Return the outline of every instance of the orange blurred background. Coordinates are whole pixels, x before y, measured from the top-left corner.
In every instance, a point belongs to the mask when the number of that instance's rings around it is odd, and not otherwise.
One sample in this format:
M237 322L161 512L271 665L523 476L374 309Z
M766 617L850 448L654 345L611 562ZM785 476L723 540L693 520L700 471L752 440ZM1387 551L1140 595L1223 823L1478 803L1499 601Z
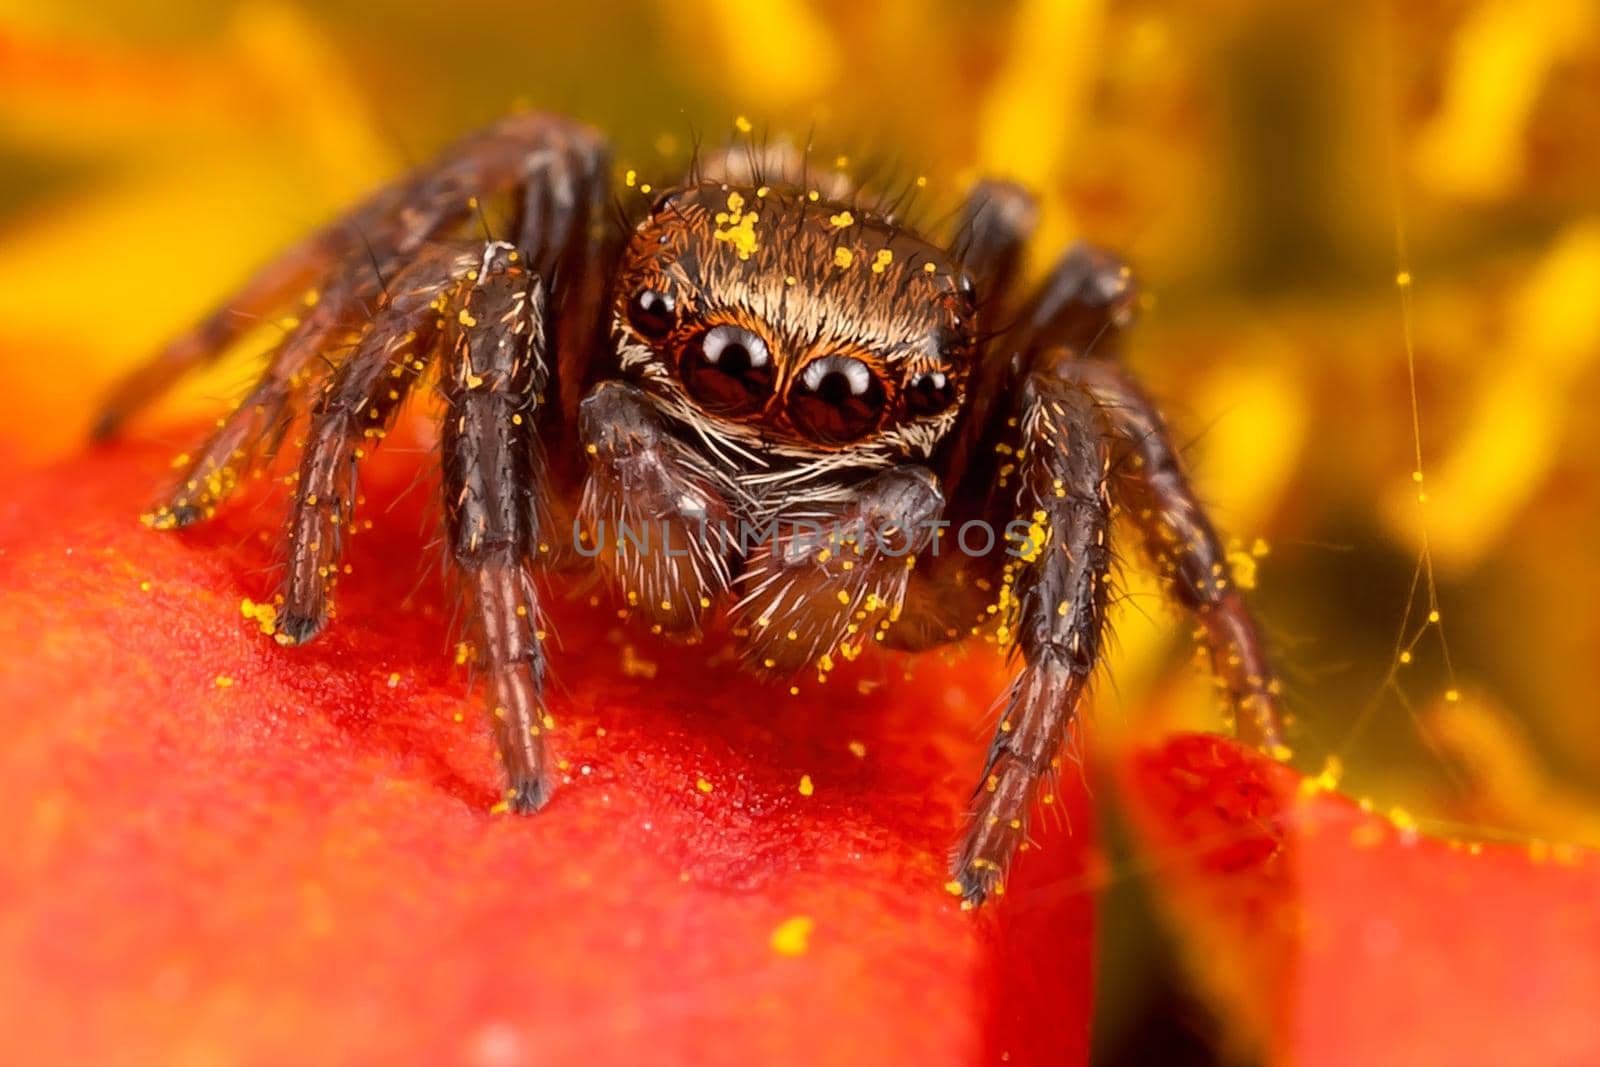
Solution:
M1463 838L1600 842L1600 427L1588 416L1600 400L1600 151L1592 129L1600 85L1600 12L1590 0L1377 2L1018 0L1012 3L813 0L433 4L164 0L0 0L0 360L12 398L0 437L6 462L37 464L79 449L98 396L114 375L206 309L267 255L446 140L515 106L570 111L614 134L618 166L668 178L684 165L693 136L731 137L735 117L801 139L813 126L827 158L891 160L896 171L930 177L924 218L937 221L979 172L1017 176L1039 189L1046 205L1034 272L1080 235L1131 259L1148 297L1129 357L1167 407L1217 519L1237 540L1236 575L1251 579L1288 683L1296 764L1433 833ZM1115 660L1095 702L1094 743L1116 747L1152 730L1218 726L1221 712L1203 669L1177 670L1189 647L1148 580L1130 566L1115 624ZM1163 953L1149 947L1138 886L1119 876L1104 925L1101 1047L1163 1011ZM248 380L255 343L136 428L141 437L219 407Z

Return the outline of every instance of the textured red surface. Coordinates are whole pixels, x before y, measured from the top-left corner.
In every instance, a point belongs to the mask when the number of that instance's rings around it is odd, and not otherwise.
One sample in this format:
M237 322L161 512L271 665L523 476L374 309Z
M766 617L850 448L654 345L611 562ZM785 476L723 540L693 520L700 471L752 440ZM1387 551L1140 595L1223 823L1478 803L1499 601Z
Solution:
M1556 1067L1600 1064L1600 856L1570 847L1467 845L1417 835L1403 820L1365 813L1343 796L1303 789L1300 776L1252 751L1210 737L1184 737L1138 757L1124 770L1125 800L1148 848L1163 859L1161 885L1198 966L1231 1017L1270 1050L1270 1062L1301 1065L1498 1065L1514 1063Z
M999 907L966 914L944 890L944 858L981 759L998 670L986 656L909 662L869 657L795 697L747 679L706 649L671 648L623 631L609 612L561 606L553 699L564 784L546 811L531 819L490 815L499 784L485 729L450 656L450 604L438 582L429 482L405 491L427 459L391 451L364 483L376 529L357 537L336 623L312 646L282 650L241 617L240 599L272 591L279 500L263 487L207 527L172 536L144 530L135 516L165 474L166 454L131 447L75 459L43 473L8 475L0 511L0 779L0 1063L25 1064L335 1063L876 1063L1082 1063L1091 1001L1092 900L1084 888L1093 828L1075 781L1063 787L1072 831L1045 825ZM775 949L773 932L798 916L815 924L797 956ZM623 640L658 671L652 679L623 672Z

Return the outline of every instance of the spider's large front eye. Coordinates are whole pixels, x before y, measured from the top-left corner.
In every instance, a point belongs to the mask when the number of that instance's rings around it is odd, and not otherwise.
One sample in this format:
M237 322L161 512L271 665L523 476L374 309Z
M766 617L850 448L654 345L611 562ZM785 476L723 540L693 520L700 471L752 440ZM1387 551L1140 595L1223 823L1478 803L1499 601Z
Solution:
M670 295L653 289L642 289L634 294L628 303L627 312L629 322L640 335L651 340L658 340L670 333L676 322L675 302Z
M929 416L938 414L948 409L955 399L955 386L943 371L931 370L914 375L906 385L904 392L906 407L913 416Z
M858 439L873 429L878 423L885 404L885 390L877 375L862 360L831 354L813 361L804 368L790 394L787 407L790 419L801 432L814 439L831 443L844 443Z
M680 372L685 388L693 398L709 411L721 414L744 414L759 410L771 394L774 377L774 368L766 343L752 331L732 325L720 325L708 330L685 349L680 362Z

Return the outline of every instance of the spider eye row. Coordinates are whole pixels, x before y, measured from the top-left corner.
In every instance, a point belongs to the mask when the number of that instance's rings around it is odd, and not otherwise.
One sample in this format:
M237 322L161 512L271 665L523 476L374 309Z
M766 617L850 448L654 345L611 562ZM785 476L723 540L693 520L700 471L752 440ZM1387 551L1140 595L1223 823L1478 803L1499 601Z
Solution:
M765 407L773 392L777 375L766 341L750 329L724 323L698 332L682 347L678 361L679 375L688 394L709 412L726 416L752 415ZM860 439L878 427L888 406L888 391L878 372L860 359L833 353L811 361L801 371L790 388L785 407L791 421L805 436L828 443L841 444ZM648 341L664 341L678 326L677 308L670 294L644 288L631 296L626 309L628 322L639 335ZM906 410L915 417L934 416L948 409L956 400L954 384L943 371L931 370L913 375L901 388Z

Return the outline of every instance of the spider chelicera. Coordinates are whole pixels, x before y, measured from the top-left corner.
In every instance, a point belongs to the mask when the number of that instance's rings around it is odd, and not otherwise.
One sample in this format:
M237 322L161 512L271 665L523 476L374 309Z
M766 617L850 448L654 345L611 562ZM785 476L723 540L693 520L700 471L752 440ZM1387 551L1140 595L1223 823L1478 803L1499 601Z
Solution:
M1214 529L1194 497L1162 418L1114 355L1134 297L1127 268L1085 245L1071 248L1030 295L1016 294L1019 261L1036 216L1033 198L1011 182L982 181L967 197L945 248L897 224L892 209L831 174L817 180L794 150L749 147L708 157L621 228L606 219L612 173L604 140L588 127L551 115L527 113L476 132L279 257L214 313L118 386L97 429L104 437L186 371L218 356L260 317L305 304L258 382L200 449L148 521L160 529L208 518L245 473L270 456L298 411L310 410L288 526L288 560L275 627L284 644L308 641L326 623L363 452L377 447L409 394L434 366L445 405L439 445L449 548L463 583L513 810L534 812L549 796L538 570L598 565L635 612L662 634L694 636L708 612L727 612L751 667L780 677L854 656L868 642L916 651L986 631L1014 652L1015 670L951 871L962 895L976 904L997 888L1024 835L1034 796L1057 767L1077 706L1100 655L1114 511L1126 512L1176 600L1197 617L1243 734L1267 747L1280 745L1277 686ZM483 203L507 209L506 240L464 239Z

